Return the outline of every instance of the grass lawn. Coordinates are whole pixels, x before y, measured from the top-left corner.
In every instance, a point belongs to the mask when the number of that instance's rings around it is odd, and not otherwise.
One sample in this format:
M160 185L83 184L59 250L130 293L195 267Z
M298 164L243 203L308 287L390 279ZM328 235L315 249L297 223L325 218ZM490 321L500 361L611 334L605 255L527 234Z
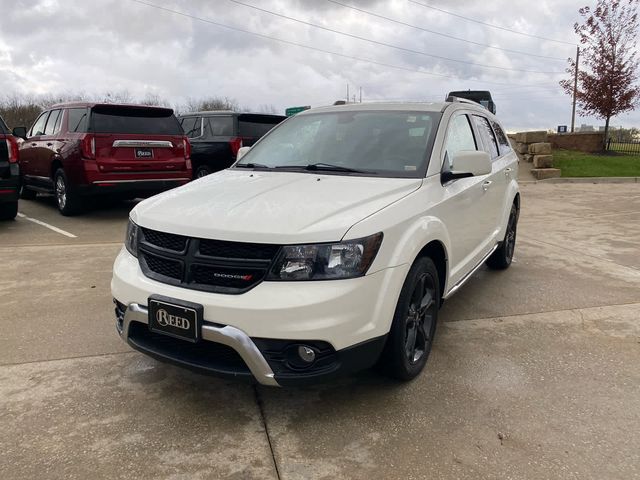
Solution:
M563 150L553 150L554 167L560 168L562 177L640 177L640 155L636 154L591 154L577 151Z

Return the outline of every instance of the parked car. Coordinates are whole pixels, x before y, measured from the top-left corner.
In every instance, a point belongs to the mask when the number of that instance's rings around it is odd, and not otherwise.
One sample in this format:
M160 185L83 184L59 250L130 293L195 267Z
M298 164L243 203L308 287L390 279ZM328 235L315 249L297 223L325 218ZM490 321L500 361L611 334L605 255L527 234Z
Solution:
M125 243L115 262L111 287L116 306L118 332L132 347L154 357L205 372L255 379L265 385L291 385L315 381L378 364L398 379L409 380L417 376L424 367L432 347L440 305L463 285L483 263L494 269L507 269L513 258L520 205L516 157L497 118L475 102L458 100L433 104L356 104L308 110L282 123L249 149L243 149L233 167L138 204L131 212Z
M171 109L144 106L86 103L58 104L43 112L28 131L24 128L18 130L25 140L20 149L20 160L23 198L35 198L37 192L53 192L56 196L58 208L63 215L73 215L80 211L84 203L84 197L97 195L126 196L132 197L154 194L183 184L191 180L190 145Z
M237 151L244 146L251 146L276 125L287 118L283 116L248 113L237 113L230 111L210 111L186 114L179 117L180 122L192 146L192 157L194 179L222 170L231 166L236 159Z
M18 212L19 182L20 181L18 159L19 154L18 141L10 132L3 119L0 116L0 220L11 220L15 218Z

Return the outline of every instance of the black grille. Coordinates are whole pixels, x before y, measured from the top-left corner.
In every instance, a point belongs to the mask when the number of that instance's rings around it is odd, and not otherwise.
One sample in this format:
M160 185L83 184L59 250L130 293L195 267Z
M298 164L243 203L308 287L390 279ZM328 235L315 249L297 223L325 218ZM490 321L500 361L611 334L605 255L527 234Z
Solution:
M158 247L181 252L185 250L188 237L142 228L144 239L148 243Z
M269 244L244 243L186 237L147 229L143 229L143 234L138 245L140 264L145 275L158 281L191 289L232 294L242 293L252 288L264 279L281 246Z
M200 253L207 256L240 259L270 259L275 256L279 248L277 245L249 243L227 242L223 241L202 239L200 242Z
M146 264L147 268L156 274L179 280L183 277L183 271L182 264L178 261L168 259L150 254L143 254L141 257Z
M250 374L248 367L242 358L233 348L214 342L202 340L196 343L192 343L148 330L148 325L137 322L132 322L129 326L128 339L137 348L160 357L201 369L214 371L218 373L241 374Z

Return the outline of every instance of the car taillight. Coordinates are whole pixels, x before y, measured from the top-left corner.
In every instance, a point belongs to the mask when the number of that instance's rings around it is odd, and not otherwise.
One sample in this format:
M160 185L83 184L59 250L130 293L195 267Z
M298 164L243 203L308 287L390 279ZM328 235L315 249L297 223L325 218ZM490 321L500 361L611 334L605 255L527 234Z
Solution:
M239 150L243 146L242 139L241 137L235 137L229 142L230 144L231 151L233 156L236 157Z
M8 152L8 159L9 163L17 163L19 156L19 149L17 139L13 137L7 137L6 141Z
M185 159L189 159L191 154L191 147L188 137L183 137L183 143L184 155Z
M83 157L89 159L96 159L95 136L87 133L81 141L81 152Z

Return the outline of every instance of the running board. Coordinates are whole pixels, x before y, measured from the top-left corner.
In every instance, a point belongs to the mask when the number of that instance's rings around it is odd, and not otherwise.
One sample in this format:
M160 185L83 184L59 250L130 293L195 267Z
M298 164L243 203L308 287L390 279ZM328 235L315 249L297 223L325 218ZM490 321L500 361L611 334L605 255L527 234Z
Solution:
M452 296L459 288L463 286L466 282L484 263L495 251L499 246L497 243L482 259L473 269L448 291L446 295L443 296L443 300L445 300Z

